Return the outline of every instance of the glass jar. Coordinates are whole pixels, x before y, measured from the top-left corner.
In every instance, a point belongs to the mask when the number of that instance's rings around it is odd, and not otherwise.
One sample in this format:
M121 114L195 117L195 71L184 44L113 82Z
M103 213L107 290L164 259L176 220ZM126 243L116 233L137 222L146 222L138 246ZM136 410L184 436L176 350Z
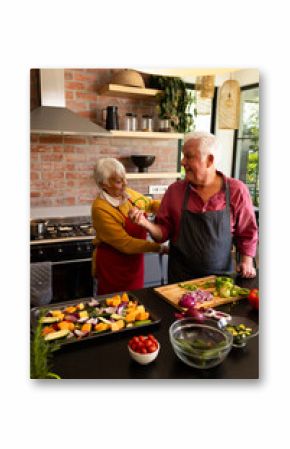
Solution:
M165 119L161 118L159 120L159 131L162 132L171 132L170 120L166 118Z
M148 115L144 115L142 116L141 125L141 131L148 132L152 132L153 130L153 123L152 116Z
M136 131L137 127L137 115L133 113L126 113L125 120L125 130L130 131Z

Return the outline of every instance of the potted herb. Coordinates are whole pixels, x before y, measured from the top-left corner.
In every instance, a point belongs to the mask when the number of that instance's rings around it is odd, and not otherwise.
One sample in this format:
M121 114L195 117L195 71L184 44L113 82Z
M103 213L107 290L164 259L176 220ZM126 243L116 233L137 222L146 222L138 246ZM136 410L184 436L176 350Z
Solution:
M186 85L182 79L177 77L152 76L151 77L150 84L156 88L162 90L162 93L158 95L159 104L158 107L159 117L162 119L169 119L172 129L177 132L184 133L191 131L193 127L193 116L189 111L190 106L194 103L194 99L191 93L186 89Z
M31 338L30 363L30 379L60 379L60 376L52 372L51 373L52 360L52 353L60 348L60 344L45 341L42 334L42 330L43 326L38 319L38 323L35 329Z

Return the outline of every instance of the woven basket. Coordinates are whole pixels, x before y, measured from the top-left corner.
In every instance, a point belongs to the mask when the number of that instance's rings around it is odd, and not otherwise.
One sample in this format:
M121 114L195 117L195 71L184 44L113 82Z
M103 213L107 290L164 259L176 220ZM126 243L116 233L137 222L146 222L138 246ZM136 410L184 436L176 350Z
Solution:
M137 87L141 88L145 88L145 84L143 79L141 75L136 71L127 69L125 69L116 73L112 78L111 83L113 84L117 84L127 86Z

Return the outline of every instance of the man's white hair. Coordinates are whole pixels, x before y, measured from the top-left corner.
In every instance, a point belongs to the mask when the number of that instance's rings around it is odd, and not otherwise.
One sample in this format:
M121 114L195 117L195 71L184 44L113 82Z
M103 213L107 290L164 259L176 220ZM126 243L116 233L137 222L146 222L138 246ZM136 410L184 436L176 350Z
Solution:
M198 147L200 151L201 157L204 159L208 155L213 155L215 162L219 159L221 147L219 140L216 136L210 133L204 132L191 132L186 134L184 140L184 144L190 143L190 141L198 141Z
M126 178L126 173L125 168L121 162L114 158L101 158L96 162L94 169L94 178L97 185L101 188L101 184L107 184L110 178L118 176L124 179Z

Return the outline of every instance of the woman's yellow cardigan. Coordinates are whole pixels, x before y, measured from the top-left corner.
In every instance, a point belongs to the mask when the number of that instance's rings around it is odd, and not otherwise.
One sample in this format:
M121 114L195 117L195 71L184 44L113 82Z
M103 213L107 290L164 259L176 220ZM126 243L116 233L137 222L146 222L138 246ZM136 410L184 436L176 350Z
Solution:
M128 218L128 211L132 208L132 204L128 200L118 208L114 207L105 200L104 199L96 198L93 203L92 208L92 219L94 228L96 232L96 236L93 242L96 247L93 256L93 273L95 276L95 252L99 244L103 242L109 244L114 248L125 254L135 254L149 252L160 252L161 244L150 241L135 238L128 235L124 228L125 220L124 216ZM138 207L149 213L157 213L160 204L160 200L153 200L131 189L126 188L126 191L129 196L131 201ZM118 211L121 210L122 214Z

